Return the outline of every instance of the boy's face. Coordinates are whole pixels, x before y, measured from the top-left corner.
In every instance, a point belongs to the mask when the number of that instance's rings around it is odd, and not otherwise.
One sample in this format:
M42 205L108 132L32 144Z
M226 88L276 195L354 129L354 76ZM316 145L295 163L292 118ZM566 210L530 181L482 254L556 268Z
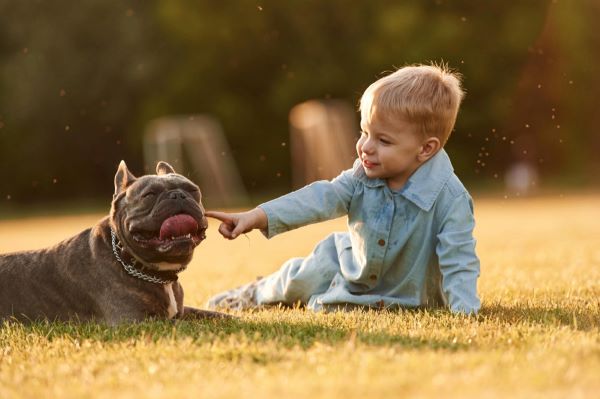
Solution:
M421 151L424 139L417 133L413 125L400 119L384 118L374 111L370 121L361 120L361 136L356 145L357 152L367 177L385 179L389 188L395 190L402 188L410 176L422 163L418 156Z

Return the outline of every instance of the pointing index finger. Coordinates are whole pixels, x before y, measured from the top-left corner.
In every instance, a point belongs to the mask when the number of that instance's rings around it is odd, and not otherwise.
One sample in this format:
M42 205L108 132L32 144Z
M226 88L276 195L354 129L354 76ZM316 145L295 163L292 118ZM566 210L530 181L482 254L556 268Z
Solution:
M227 222L232 220L230 216L227 213L215 211L205 211L205 216L217 219L223 222Z

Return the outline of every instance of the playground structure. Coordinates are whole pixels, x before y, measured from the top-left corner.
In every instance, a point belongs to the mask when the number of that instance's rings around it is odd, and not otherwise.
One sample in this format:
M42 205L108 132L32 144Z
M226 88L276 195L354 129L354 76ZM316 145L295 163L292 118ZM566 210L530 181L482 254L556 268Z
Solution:
M220 207L235 207L249 205L249 198L220 123L213 117L206 115L165 116L150 122L144 136L144 165L146 172L151 172L158 161L162 160L168 162L180 173L185 175L198 183L202 190L205 203ZM349 104L338 100L310 100L294 106L289 113L292 172L292 183L295 189L317 180L332 179L342 171L351 167L356 156L354 147L358 130L354 111Z
M339 100L310 100L297 105L289 113L292 167L293 186L297 188L317 180L332 179L342 171L351 167L356 156L355 147L358 131L355 113L351 106L347 103Z
M191 115L179 117L165 117L154 120L149 123L144 138L144 152L145 168L147 172L151 172L158 161L162 160L170 163L178 173L188 176L200 186L203 194L204 202L214 206L231 207L248 204L248 195L241 178L220 124L212 117L205 115Z

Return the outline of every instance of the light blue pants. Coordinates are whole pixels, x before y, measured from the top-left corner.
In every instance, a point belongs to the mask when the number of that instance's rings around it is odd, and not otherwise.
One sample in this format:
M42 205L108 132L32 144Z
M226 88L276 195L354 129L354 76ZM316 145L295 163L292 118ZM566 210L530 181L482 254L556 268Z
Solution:
M290 305L297 303L307 304L311 296L324 293L330 286L335 276L340 273L340 267L336 242L336 237L346 233L333 233L317 244L312 253L304 258L293 258L284 263L278 271L264 278L257 283L256 300L259 305L263 305L279 303Z

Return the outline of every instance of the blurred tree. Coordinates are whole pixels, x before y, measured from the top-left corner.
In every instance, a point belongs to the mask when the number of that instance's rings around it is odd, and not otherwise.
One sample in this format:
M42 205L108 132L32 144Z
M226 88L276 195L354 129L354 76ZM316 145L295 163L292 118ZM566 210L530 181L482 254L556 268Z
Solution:
M578 2L553 2L546 10L541 31L528 48L523 67L518 72L517 84L512 101L507 121L501 125L502 130L489 135L490 142L488 147L494 146L501 151L494 151L488 162L492 168L504 167L511 162L524 161L537 166L545 179L567 181L587 184L600 182L598 174L600 170L600 136L595 132L600 116L595 110L595 100L600 94L600 83L594 66L600 61L600 32L594 28L593 20L600 15L600 5L596 0ZM480 156L480 161L485 161L486 156Z
M289 182L289 153L280 145L288 140L287 112L296 104L311 98L343 98L356 104L363 90L384 71L390 71L405 64L444 60L464 74L468 95L457 126L459 133L449 143L458 170L468 179L483 171L477 157L491 129L499 129L512 112L512 97L529 50L542 28L548 1L534 1L520 4L429 1L425 2L380 0L354 3L350 8L345 0L317 1L277 1L222 3L190 3L184 0L161 3L159 15L164 34L179 45L178 62L172 64L163 88L147 103L149 110L164 112L165 106L173 112L200 108L216 115L221 119L237 153L238 163L244 165L245 176L251 187L262 188L280 186L277 175Z
M600 39L592 20L600 14L597 1L565 2L538 0L523 2L485 2L432 0L422 1L378 0L348 3L344 0L237 1L233 2L195 1L88 0L80 3L0 0L0 169L5 174L0 181L0 202L9 194L14 201L107 195L118 159L126 159L134 171L141 172L141 138L147 121L169 114L210 113L221 121L247 186L255 192L284 190L290 188L288 112L294 105L311 98L340 98L356 104L363 90L383 72L411 63L443 60L463 74L467 94L454 135L447 146L461 178L495 181L518 153L517 137L528 137L518 143L535 143L535 157L547 159L540 166L544 175L584 175L598 160L597 117L592 100L600 88L595 71ZM557 129L566 144L557 143Z
M2 90L0 109L4 125L0 132L0 167L9 173L0 180L0 192L18 202L40 201L40 197L49 198L77 198L110 194L112 177L119 159L126 158L135 164L140 162L139 143L130 141L131 125L137 114L144 93L151 84L151 78L158 67L158 57L151 52L156 43L150 18L144 16L153 9L144 1L124 3L115 1L91 0L76 4L61 0L52 2L34 1L0 1L0 86Z

